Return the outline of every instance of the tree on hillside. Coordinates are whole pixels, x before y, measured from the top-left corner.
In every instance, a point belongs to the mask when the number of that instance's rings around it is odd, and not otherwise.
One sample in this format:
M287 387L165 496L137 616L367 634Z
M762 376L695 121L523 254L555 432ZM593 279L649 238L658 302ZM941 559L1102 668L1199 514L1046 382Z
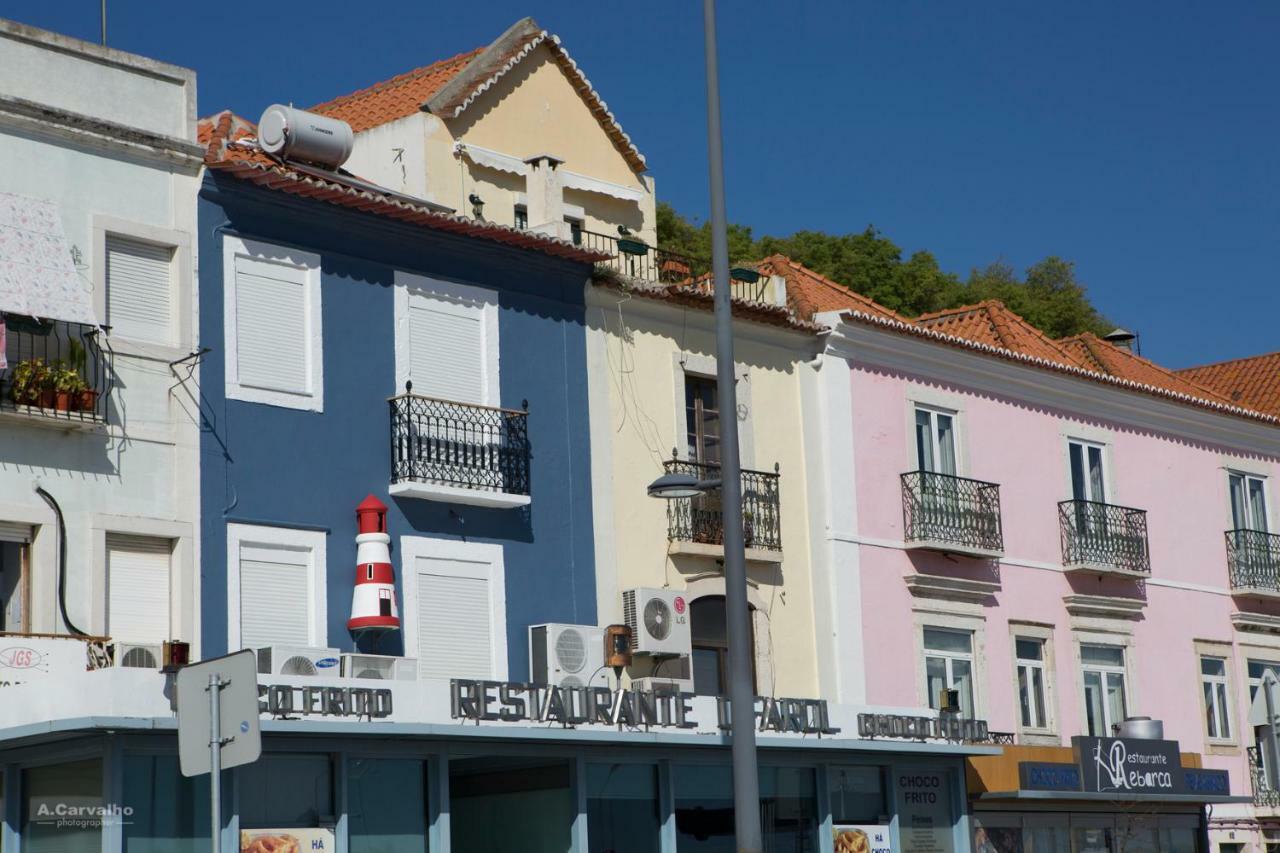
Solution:
M871 225L860 232L840 234L804 230L785 237L765 236L755 240L749 227L729 225L730 259L735 265L757 260L779 252L827 277L890 308L910 316L996 298L1055 339L1087 331L1103 334L1111 327L1090 302L1083 284L1076 279L1073 263L1052 255L1029 267L1021 279L1010 265L999 261L971 272L966 281L940 268L935 257L928 251L917 251L904 261L901 248ZM657 216L659 246L704 261L710 257L710 226L685 219L668 204L659 202Z

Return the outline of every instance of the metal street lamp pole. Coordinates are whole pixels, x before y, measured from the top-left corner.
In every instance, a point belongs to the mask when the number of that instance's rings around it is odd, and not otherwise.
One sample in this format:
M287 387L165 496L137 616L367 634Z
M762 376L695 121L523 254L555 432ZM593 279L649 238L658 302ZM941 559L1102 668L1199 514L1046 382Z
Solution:
M749 613L746 593L745 548L742 520L741 467L739 448L729 265L714 0L704 0L704 16L711 230L714 285L714 310L717 345L717 381L720 434L724 560L728 653L728 665L736 846L739 853L758 853L762 849L751 658Z

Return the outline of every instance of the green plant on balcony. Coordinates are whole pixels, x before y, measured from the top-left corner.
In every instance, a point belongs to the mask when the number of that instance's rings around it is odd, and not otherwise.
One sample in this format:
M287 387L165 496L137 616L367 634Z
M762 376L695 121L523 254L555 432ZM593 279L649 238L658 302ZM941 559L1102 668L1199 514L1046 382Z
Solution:
M54 407L60 411L69 411L80 406L82 393L88 390L88 385L77 368L64 361L58 361L51 367L50 383L54 392Z
M53 389L51 384L52 370L43 359L35 358L20 361L12 368L10 376L10 396L14 403L21 405L29 405L47 407L52 404L52 393Z

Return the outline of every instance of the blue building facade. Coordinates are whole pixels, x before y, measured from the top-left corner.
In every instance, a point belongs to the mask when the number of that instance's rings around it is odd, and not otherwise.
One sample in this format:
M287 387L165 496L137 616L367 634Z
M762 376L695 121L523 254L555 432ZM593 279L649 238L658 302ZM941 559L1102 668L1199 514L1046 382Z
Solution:
M440 604L426 601L428 592L407 603L403 542L415 541L415 553L428 560L438 544L455 564L468 564L465 546L499 556L494 621L505 625L505 673L499 637L492 676L528 677L527 626L541 622L596 623L583 294L591 263L403 223L381 216L267 189L212 171L202 186L199 211L200 340L209 348L201 363L203 428L201 439L201 656L206 658L269 640L353 650L357 644L347 629L356 564L356 505L370 493L386 504L397 602L409 648L395 635L359 640L362 651L417 656ZM398 383L410 361L421 386L425 370L454 371L451 359L472 343L453 344L450 329L407 320L397 308L397 286L426 279L442 290L486 294L490 318L496 316L496 377L492 329L483 344L488 402L519 413L527 403L528 503L481 507L449 497L445 500L390 494L394 436L389 399L405 391ZM300 334L291 317L260 310L276 286L270 257L255 260L254 253L277 254L283 271L310 265L299 280L309 326ZM439 348L435 362L403 355L406 326L415 323L418 344L425 334ZM316 381L301 402L270 390L296 381L300 372ZM253 551L258 543L285 553L279 587L271 586L272 559ZM291 574L290 562L307 544L316 566ZM502 459L498 476L511 478L512 460ZM286 337L283 353L254 351L275 344ZM262 532L263 543L246 542L245 530ZM316 582L303 595L296 582L303 577ZM468 377L438 376L444 388ZM439 439L450 426L423 428ZM279 363L277 370L262 381L263 366ZM299 341L313 362L297 358ZM472 593L459 581L459 599ZM503 483L488 488L502 498ZM283 600L263 604L276 591Z

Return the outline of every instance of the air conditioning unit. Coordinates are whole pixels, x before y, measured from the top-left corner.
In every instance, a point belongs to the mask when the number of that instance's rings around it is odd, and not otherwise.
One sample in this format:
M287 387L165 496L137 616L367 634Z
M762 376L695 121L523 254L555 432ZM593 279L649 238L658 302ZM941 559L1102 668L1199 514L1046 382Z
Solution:
M329 675L334 676L339 675L339 650L332 648L325 648L278 645L257 648L258 668L260 674L303 676Z
M362 654L341 654L341 676L350 678L402 681L415 681L418 675L418 662L417 658Z
M559 624L542 624L529 627L531 679L536 683L568 687L600 686L609 687L608 672L604 667L604 629L594 626Z
M666 589L638 588L623 592L624 621L631 631L631 648L634 653L657 656L691 655L691 637L687 599L683 592Z
M678 678L656 677L633 678L630 685L632 689L644 691L674 691L692 693L694 688L692 679Z
M113 653L112 664L117 667L152 669L159 670L163 665L163 644L115 642L113 646Z

